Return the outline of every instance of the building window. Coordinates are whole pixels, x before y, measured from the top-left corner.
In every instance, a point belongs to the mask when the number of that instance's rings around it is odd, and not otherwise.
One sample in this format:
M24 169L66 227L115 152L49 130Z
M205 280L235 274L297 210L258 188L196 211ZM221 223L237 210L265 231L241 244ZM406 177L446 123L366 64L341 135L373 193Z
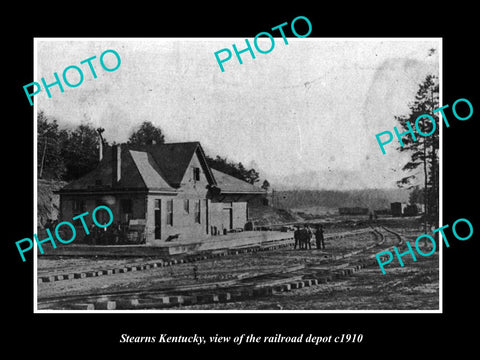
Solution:
M195 222L199 224L201 223L201 217L200 208L201 200L196 200L194 204L194 208Z
M187 214L189 214L189 199L185 199L184 202L184 212Z
M154 199L154 231L155 239L157 240L161 239L161 235L162 231L161 226L161 199Z
M169 225L173 226L173 199L171 200L167 200L167 225Z
M130 214L133 212L132 209L132 200L130 199L121 199L120 204L121 209L122 213L126 214Z
M199 181L200 179L200 168L196 167L194 167L193 170L193 177L194 181Z
M84 200L80 200L75 199L72 203L72 209L74 213L81 213L85 212L85 202Z
M110 216L108 212L104 210L103 210L96 213L96 218L97 222L101 224L105 224L110 221ZM109 208L112 212L114 210L111 205L109 205L103 201L97 200L95 202L95 207L101 206L105 206Z

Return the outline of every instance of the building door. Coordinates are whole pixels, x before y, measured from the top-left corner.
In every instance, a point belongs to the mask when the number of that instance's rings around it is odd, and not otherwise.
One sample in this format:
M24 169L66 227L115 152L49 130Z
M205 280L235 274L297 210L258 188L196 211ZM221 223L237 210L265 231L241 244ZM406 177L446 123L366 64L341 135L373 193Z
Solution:
M223 211L222 217L223 221L222 221L224 229L231 230L233 227L233 215L232 208L224 208Z
M206 222L205 220L206 226L206 234L209 234L209 200L207 199L205 199L205 209Z
M161 238L161 199L155 199L154 202L154 216L155 236L155 240L160 240Z

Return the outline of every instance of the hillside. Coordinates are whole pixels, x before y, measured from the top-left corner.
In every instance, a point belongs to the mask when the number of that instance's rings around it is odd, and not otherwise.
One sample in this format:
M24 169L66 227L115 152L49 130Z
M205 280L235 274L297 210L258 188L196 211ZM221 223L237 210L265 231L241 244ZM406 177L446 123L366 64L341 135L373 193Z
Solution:
M39 226L43 226L48 218L49 219L53 220L57 219L59 211L59 195L53 193L58 190L67 184L66 182L62 181L47 180L39 179L37 185L37 219Z
M347 190L343 191L331 190L298 190L280 191L276 192L272 200L272 204L279 208L292 209L310 207L321 207L333 209L337 209L340 207L365 207L373 210L390 208L390 202L408 202L409 191L401 189L365 189L363 190Z
M249 206L249 217L259 225L287 223L305 220L300 216L305 209L307 214L331 214L336 213L339 207L367 207L371 209L381 209L390 208L390 203L395 201L408 202L408 192L400 189L369 189L365 190L335 191L331 190L296 190L276 192L273 201L270 196L270 203L276 206ZM38 219L39 225L43 225L47 219L57 220L59 209L59 196L53 193L64 186L66 182L39 179L38 184Z
M249 219L255 221L256 225L276 224L289 223L299 221L304 220L292 212L288 210L280 209L276 209L269 206L249 206Z

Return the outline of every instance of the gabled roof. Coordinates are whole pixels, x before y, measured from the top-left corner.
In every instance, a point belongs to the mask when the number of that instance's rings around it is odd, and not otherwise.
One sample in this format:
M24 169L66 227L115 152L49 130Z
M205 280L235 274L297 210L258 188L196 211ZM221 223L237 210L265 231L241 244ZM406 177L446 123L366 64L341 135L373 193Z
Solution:
M147 152L151 155L158 167L158 169L161 174L172 187L179 187L181 182L194 154L197 153L197 154L210 185L216 185L216 182L207 163L203 150L199 142L184 142L182 143L172 143L153 145L131 147L132 149L136 149Z
M214 169L211 169L217 181L217 185L221 190L221 194L230 193L235 193L262 194L266 192L264 190L249 183Z
M167 182L162 176L157 164L150 153L132 150L129 150L131 156L139 172L146 187L150 189L162 189L170 188L170 186Z
M183 143L174 143L140 146L119 145L121 153L121 175L119 181L113 181L116 163L113 147L106 147L102 161L98 165L96 169L82 177L69 183L59 192L106 191L156 190L174 192L181 186L181 182L194 155L197 155L208 182L209 186L219 188L222 193L257 194L263 194L263 190L246 182L216 170L212 169L208 166L204 152L199 142L185 142Z
M119 181L113 181L114 170L113 147L106 147L103 158L94 170L78 179L74 180L62 188L60 192L75 191L103 191L110 190L121 191L144 190L152 189L175 192L175 190L161 175L158 171L158 167L148 153L129 150L126 146L121 146L121 176Z

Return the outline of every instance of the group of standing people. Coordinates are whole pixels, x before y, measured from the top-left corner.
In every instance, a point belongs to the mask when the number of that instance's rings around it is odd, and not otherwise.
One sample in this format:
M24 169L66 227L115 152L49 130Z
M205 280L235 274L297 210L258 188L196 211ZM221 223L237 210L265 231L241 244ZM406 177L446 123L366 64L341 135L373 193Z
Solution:
M310 250L311 248L311 239L314 235L317 249L325 249L323 225L317 225L315 231L308 225L304 226L306 227L301 228L298 226L294 232L294 236L295 242L294 249L296 249L298 245L300 249L307 249L307 245Z

